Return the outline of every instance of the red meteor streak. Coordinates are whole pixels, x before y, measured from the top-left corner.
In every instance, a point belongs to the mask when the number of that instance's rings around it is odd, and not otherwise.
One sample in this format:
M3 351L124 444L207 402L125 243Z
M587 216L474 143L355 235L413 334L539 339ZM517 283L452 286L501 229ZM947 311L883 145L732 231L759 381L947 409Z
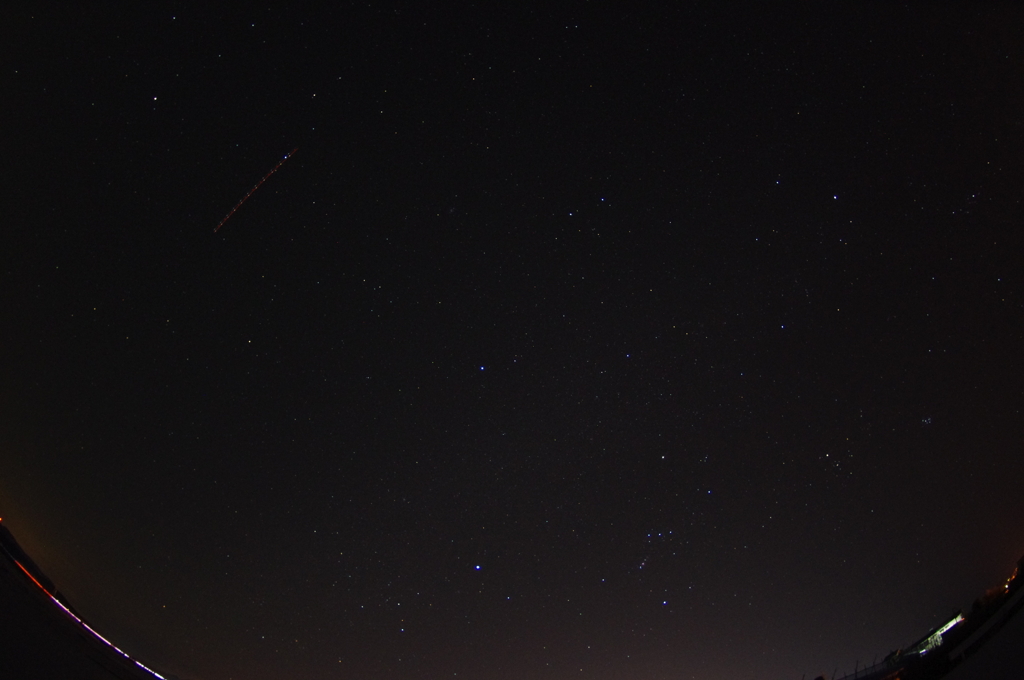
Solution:
M214 229L215 234L221 227L239 208L257 189L287 161L298 149L298 146L282 158L274 167L271 171L266 174L231 210L220 222Z

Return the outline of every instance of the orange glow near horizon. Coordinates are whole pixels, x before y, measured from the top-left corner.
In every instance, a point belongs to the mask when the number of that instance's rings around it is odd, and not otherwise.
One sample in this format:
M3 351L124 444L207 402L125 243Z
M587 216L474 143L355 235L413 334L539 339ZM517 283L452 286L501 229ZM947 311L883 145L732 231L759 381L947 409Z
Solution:
M50 600L81 626L113 650L145 671L151 674L160 680L166 680L163 676L143 664L126 653L104 637L73 612L65 605L55 598L54 594L49 591L17 560L13 559L14 564L38 587L50 598Z

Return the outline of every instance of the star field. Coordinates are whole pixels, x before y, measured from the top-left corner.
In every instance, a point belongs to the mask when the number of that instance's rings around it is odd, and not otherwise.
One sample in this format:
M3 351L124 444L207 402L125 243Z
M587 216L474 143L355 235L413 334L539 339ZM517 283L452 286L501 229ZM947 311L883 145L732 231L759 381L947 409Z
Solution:
M741 11L709 5L659 11L574 3L559 8L417 7L349 3L318 10L284 4L233 11L169 3L112 14L98 8L4 11L11 53L2 78L9 119L0 330L0 516L80 611L146 664L194 680L305 678L793 678L852 668L914 639L1001 577L1022 552L1022 288L1020 79L1024 73L1017 9L868 8Z

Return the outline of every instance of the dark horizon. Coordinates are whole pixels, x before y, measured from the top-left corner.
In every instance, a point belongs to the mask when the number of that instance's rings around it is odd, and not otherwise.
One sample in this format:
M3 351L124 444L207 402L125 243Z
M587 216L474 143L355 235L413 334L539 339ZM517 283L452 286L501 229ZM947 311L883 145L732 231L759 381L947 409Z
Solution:
M1004 577L1024 548L1022 219L1024 11L1015 7L790 7L772 12L698 4L658 12L577 2L555 7L341 5L313 10L287 4L227 11L169 3L123 10L10 8L0 15L11 57L1 80L8 114L5 240L0 252L0 518L83 615L142 660L198 680L305 678L540 680L813 677L912 641Z

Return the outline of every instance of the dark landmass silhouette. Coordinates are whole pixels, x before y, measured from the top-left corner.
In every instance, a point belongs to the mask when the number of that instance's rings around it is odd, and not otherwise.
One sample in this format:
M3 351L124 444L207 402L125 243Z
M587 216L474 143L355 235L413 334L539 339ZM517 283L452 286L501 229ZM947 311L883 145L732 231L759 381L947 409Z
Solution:
M74 680L176 680L175 676L146 669L136 660L116 648L116 643L106 642L81 616L20 546L6 527L0 522L0 677L11 680L46 678Z

